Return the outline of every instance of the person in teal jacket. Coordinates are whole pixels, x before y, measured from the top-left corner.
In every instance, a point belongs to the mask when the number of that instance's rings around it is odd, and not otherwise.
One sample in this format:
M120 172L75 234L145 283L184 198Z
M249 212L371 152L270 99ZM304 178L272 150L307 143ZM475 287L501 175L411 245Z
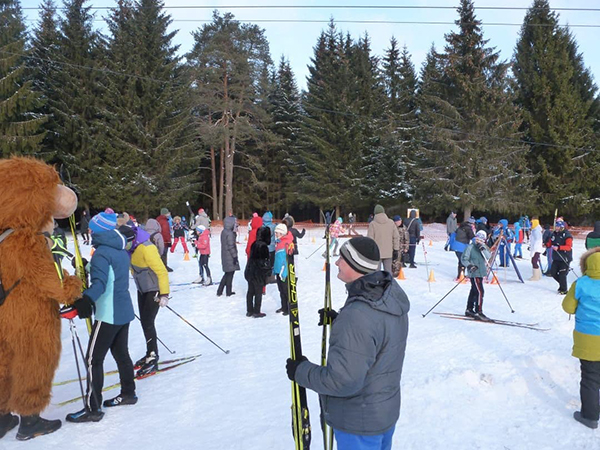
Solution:
M488 262L491 257L490 251L485 243L487 236L486 231L480 230L476 234L474 239L466 248L461 257L461 262L467 269L467 275L471 281L471 289L469 294L465 316L472 317L477 320L490 321L484 314L482 309L484 293L483 280L487 275L487 270Z
M133 239L129 243L124 235L116 231L117 221L117 214L104 212L96 215L91 219L89 227L95 251L89 264L91 284L83 293L83 297L75 303L80 318L89 318L95 309L95 319L89 341L86 359L88 377L84 409L67 415L66 422L99 422L104 414L101 409L104 372L103 363L109 349L115 360L119 372L121 392L118 396L103 403L105 407L118 406L122 404L132 404L138 401L135 392L134 370L128 347L129 324L134 318L134 311L129 291L129 273L130 259L126 249L128 245L132 245Z
M580 261L580 265L583 276L578 279L572 284L563 301L562 306L565 312L575 315L575 328L573 334L573 356L580 359L581 373L580 389L581 411L574 411L574 419L586 426L593 429L597 429L600 412L600 307L600 247L596 247L583 254Z

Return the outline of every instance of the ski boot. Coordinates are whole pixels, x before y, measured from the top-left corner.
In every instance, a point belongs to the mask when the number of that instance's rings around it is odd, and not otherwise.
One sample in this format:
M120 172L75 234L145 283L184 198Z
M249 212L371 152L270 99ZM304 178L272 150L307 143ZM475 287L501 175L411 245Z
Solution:
M150 355L146 357L145 361L140 368L136 373L136 378L140 379L152 375L158 371L158 357L155 352L151 352Z
M206 279L205 278L203 283L201 283L205 286L208 286L214 284L212 283L212 279L209 275Z
M19 424L19 420L18 416L13 415L9 413L0 416L0 439L5 436L7 432L8 432Z
M103 419L104 413L100 410L90 410L85 408L81 410L74 413L71 413L67 415L65 420L69 422L77 423L92 422L98 422Z
M203 276L199 276L198 278L191 282L194 284L200 284L204 285L205 284L205 280Z
M49 420L41 418L38 414L34 415L26 416L21 416L21 420L16 439L22 441L31 439L43 435L49 434L57 430L61 427L62 423L60 420Z
M134 370L137 370L142 367L142 366L146 361L146 360L148 357L148 355L145 355L145 356L136 361L134 365Z
M482 311L475 313L473 317L474 317L475 320L478 320L484 322L491 322L492 320L487 317Z
M465 312L465 316L467 317L474 318L476 317L476 313L473 311L469 309L466 309Z
M132 405L137 404L138 398L135 394L127 396L120 394L118 396L103 402L103 407L114 407L124 405Z

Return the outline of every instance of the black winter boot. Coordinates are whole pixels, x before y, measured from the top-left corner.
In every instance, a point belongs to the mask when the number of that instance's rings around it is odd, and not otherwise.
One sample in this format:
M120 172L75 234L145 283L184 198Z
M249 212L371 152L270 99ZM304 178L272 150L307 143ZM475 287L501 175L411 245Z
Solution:
M5 436L7 432L8 432L19 424L19 420L18 416L13 415L10 413L0 415L0 439Z
M598 421L596 420L587 419L582 416L580 411L575 411L573 414L574 419L589 428L594 429L598 428Z
M114 407L124 405L135 405L139 399L136 395L124 396L120 394L118 396L103 402L103 407Z
M39 415L32 415L28 416L21 416L21 421L16 438L22 441L31 439L40 436L52 433L60 428L63 423L59 420L49 420L41 418Z
M81 410L74 413L71 413L66 416L66 421L75 423L92 422L98 422L103 419L104 413L100 410L96 410L92 411L85 408Z

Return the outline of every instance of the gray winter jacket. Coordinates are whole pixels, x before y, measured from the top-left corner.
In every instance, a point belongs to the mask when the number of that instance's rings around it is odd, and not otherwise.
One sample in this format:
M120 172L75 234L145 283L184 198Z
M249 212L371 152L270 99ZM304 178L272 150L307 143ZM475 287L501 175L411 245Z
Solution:
M223 272L233 272L241 269L240 268L236 243L236 234L234 230L236 223L236 218L232 216L227 216L223 222L223 230L221 233L221 259Z
M326 422L335 429L358 435L375 435L384 433L394 426L399 417L401 400L400 382L407 340L409 301L405 293L388 272L376 271L346 285L349 297L332 325L328 360L325 368L307 361L300 364L295 373L295 379L300 385L313 390L320 394Z
M456 232L458 228L456 216L455 216L451 213L448 217L446 221L447 229L447 234L450 235L455 232Z
M209 229L210 227L210 219L209 219L207 214L203 211L197 215L196 216L194 221L193 228L196 228L201 225L205 227L205 229Z

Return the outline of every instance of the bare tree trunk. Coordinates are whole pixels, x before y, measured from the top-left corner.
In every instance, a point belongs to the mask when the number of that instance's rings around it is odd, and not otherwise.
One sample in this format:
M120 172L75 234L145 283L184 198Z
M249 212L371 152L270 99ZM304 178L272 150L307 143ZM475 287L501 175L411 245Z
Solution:
M218 200L217 181L216 158L215 151L213 146L211 146L210 149L211 162L212 184L212 199L213 201L212 212L213 218L218 212ZM215 219L219 220L219 217L215 217Z
M466 221L470 218L472 213L472 208L474 208L470 205L464 207L464 221Z
M219 173L220 171L219 178L219 185L218 208L217 213L218 217L218 221L223 219L223 205L224 183L224 162L225 152L222 147L220 150Z

